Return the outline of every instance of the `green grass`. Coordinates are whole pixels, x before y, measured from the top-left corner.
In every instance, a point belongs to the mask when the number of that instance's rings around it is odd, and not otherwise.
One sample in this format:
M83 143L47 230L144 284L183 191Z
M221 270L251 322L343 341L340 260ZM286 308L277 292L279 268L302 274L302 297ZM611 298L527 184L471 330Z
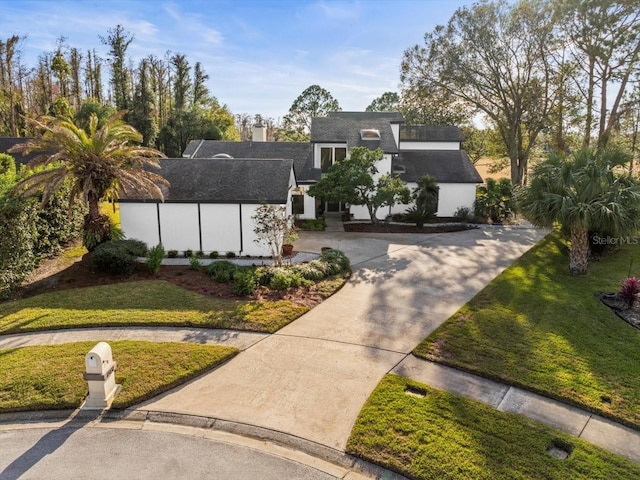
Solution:
M67 328L117 326L192 326L210 328L227 328L267 332L274 332L306 312L309 308L284 300L258 302L209 298L164 281L150 280L50 292L20 300L0 303L0 334Z
M387 375L368 399L356 422L347 445L347 452L416 479L444 479L495 480L536 479L585 480L604 479L608 480L640 478L640 465L534 421L512 414L497 411L487 405L432 388L394 375ZM547 447L553 443L571 450L570 457L562 461L546 453ZM427 393L425 398L411 397L404 392L408 385Z
M26 347L0 350L0 411L13 411L75 408L80 406L88 391L87 384L83 379L85 356L97 342L78 342L59 345ZM117 363L116 380L123 387L113 403L113 408L126 408L172 388L218 365L238 352L237 348L179 343L158 343L138 341L112 341L111 345L114 359Z
M636 428L640 428L640 331L621 320L595 297L594 292L616 292L621 282L628 274L630 259L634 259L633 273L640 273L640 245L628 245L616 254L591 264L587 276L578 277L568 274L567 246L554 232L505 271L426 339L414 351L415 355L528 389L584 407Z

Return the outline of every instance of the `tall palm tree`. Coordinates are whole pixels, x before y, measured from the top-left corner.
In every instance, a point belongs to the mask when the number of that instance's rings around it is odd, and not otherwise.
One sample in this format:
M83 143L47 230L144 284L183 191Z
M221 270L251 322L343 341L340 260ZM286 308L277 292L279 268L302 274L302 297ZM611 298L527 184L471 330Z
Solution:
M126 111L113 114L99 129L97 116L92 113L87 131L65 118L43 117L39 120L31 120L42 132L42 136L13 147L10 151L26 154L33 152L40 153L28 165L33 168L43 167L17 184L15 190L24 196L42 195L42 204L46 204L50 196L67 181L71 182L71 203L79 196L88 206L88 213L85 218L84 229L84 244L90 249L111 238L109 218L100 213L99 206L102 200L116 200L121 193L164 199L160 186L170 185L163 177L144 168L148 166L159 168L157 158L165 156L161 151L138 145L142 140L142 135L121 120Z
M605 232L612 236L623 236L637 233L640 228L640 184L632 177L625 173L624 165L628 160L628 154L619 148L609 147L598 153L590 149L582 149L568 158L558 154L551 155L534 169L529 187L519 190L518 198L524 216L537 226L550 227L558 222L569 235L570 241L569 270L574 274L587 274L589 250L589 231Z

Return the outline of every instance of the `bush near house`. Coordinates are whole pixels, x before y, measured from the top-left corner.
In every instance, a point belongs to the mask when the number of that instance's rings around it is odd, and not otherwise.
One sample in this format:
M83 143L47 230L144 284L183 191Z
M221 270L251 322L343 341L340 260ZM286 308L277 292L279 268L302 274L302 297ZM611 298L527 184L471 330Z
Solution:
M114 275L124 275L132 273L135 267L136 257L143 257L147 255L147 247L145 243L138 240L129 239L127 240L114 240L102 243L95 249L92 255L92 263L97 270Z
M219 283L234 282L234 293L241 295L248 295L260 286L266 287L276 290L285 290L292 287L307 286L330 277L348 272L350 267L350 262L344 253L338 250L330 250L325 252L317 259L304 264L288 266L267 266L255 267L239 266L227 261L220 261L212 263L206 268L206 274Z
M65 185L42 206L37 198L25 199L13 194L12 189L23 176L16 174L15 163L11 156L0 153L0 299L5 298L26 278L37 265L40 260L57 254L63 246L79 236L82 226L84 207L78 203L74 204L70 216L68 196L69 186Z

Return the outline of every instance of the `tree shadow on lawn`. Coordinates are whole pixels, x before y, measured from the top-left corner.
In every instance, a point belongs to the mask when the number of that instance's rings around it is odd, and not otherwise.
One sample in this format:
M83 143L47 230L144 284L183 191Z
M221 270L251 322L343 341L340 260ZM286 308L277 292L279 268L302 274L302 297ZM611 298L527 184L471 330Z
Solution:
M640 425L640 378L637 373L637 366L640 361L640 333L614 316L593 294L600 279L597 271L586 277L573 277L568 272L568 262L565 244L555 235L546 240L547 248L535 248L523 257L526 268L511 269L486 288L416 349L417 355L477 374L535 391L544 395L584 407L637 429ZM629 342L629 336L638 340Z

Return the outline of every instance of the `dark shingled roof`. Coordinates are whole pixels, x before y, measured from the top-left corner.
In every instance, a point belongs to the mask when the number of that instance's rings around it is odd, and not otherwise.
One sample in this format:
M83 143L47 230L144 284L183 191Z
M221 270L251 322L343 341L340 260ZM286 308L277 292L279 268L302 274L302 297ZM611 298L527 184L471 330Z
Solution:
M390 122L397 122L399 123L404 121L403 115L399 112L360 112L339 111L335 112L328 112L328 116L334 118L344 118L356 120L384 119Z
M482 183L482 179L464 151L460 150L430 150L425 151L403 151L398 158L392 161L392 171L401 171L404 166L404 173L400 173L400 178L406 182L415 182L424 175L431 175L440 183Z
M282 204L287 202L290 174L293 167L293 161L289 159L193 159L159 159L160 170L154 170L171 183L165 195L165 202L236 203L267 203ZM122 196L121 201L158 201L132 196Z
M184 152L182 157L195 158L210 158L218 154L227 154L235 158L250 159L254 158L265 159L293 159L294 167L298 182L316 181L321 177L320 169L313 169L313 149L311 143L301 142L255 142L251 141L239 142L204 140L195 140L190 142Z
M398 149L391 127L390 122L400 114L389 112L331 112L329 117L313 117L311 125L311 142L316 143L346 143L348 148L363 146L373 149L380 147L386 153L397 153ZM363 129L378 129L381 137L380 141L362 140L359 133Z
M17 169L19 169L21 165L26 165L37 156L41 153L31 153L25 156L19 153L8 153L7 151L12 147L18 144L25 143L33 138L21 137L0 137L0 153L6 153L14 158L16 165Z
M400 127L400 141L407 141L440 142L460 142L464 141L464 137L458 127L452 126L414 125L416 126L402 125Z

